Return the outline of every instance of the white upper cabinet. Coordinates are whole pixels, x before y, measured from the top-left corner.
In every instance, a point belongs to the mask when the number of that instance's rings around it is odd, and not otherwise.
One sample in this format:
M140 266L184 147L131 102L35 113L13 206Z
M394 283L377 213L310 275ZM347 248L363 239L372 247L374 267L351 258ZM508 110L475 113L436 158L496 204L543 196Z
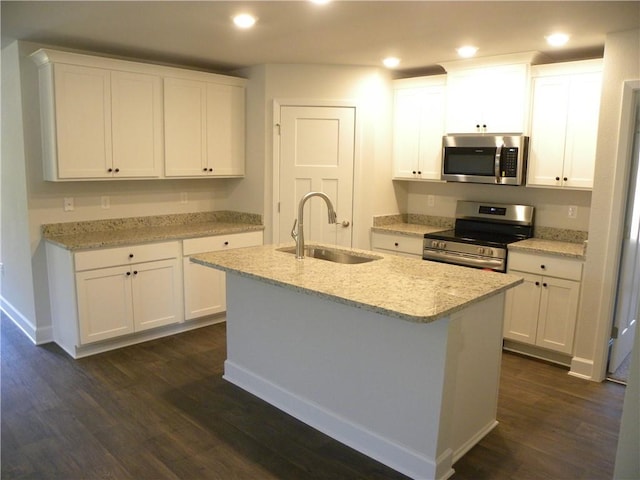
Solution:
M444 133L445 97L446 76L436 76L394 81L394 115L393 140L394 178L404 179L440 180L442 149L442 137Z
M237 176L244 176L244 130L244 87L236 85L228 85L188 79L166 77L164 83L165 121L165 176L170 177Z
M181 79L165 78L164 83L165 129L165 154L166 164L165 171L167 176L199 176L206 173L206 83Z
M96 177L96 178L112 176L108 171L112 166L110 73L108 70L59 64L53 71L53 96L40 99L55 106L53 122L47 123L43 117L42 128L49 130L47 136L50 141L45 167L45 175L48 180Z
M471 133L525 133L526 107L528 105L529 65L524 63L486 67L457 69L448 72L447 79L446 131L450 134Z
M157 177L161 175L163 158L162 110L162 84L160 76L135 73L112 71L111 76L111 104L113 168L121 170L113 176L128 177Z
M42 125L45 149L45 180L60 180L120 178L158 178L162 170L162 115L161 80L160 76L129 72L124 72L86 66L56 63L42 70L40 79L41 93Z
M239 176L244 175L244 93L246 80L232 77L162 66L42 49L31 55L39 69L41 120L45 179L53 181L180 177L200 177L204 175Z
M527 185L532 186L557 187L572 189L592 189L593 182L601 89L602 65L601 59L553 65L534 67L530 147Z

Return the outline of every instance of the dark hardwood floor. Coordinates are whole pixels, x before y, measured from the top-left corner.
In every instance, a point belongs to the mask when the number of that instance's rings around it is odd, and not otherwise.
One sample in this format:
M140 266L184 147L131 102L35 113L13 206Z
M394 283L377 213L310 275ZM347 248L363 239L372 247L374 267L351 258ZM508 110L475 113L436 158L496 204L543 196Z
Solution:
M3 314L1 336L1 479L346 479L398 479L406 477L334 441L221 379L225 350L225 324L221 324L76 361L52 344L35 348ZM624 392L623 385L608 383L597 384L569 377L562 368L504 353L498 417L501 424L455 465L454 479L609 479L612 475Z

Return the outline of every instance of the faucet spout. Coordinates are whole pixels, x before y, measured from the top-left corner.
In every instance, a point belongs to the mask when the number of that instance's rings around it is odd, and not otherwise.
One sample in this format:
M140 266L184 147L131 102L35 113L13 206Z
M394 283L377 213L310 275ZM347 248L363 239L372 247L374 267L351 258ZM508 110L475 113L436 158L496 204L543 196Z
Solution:
M328 222L331 224L335 224L337 220L337 215L330 199L324 192L309 192L302 197L299 203L298 210L298 216L294 223L291 234L296 243L296 258L300 259L304 258L304 234L303 230L304 224L303 220L305 203L312 197L317 196L322 198L326 203L328 211Z

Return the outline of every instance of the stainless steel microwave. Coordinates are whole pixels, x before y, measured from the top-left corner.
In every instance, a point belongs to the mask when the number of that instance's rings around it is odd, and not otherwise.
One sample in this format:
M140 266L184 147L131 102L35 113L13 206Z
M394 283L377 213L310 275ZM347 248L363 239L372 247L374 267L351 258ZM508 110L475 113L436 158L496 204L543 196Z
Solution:
M463 182L508 185L521 185L525 183L528 152L529 136L475 135L452 135L443 137L443 150L441 179L450 182Z

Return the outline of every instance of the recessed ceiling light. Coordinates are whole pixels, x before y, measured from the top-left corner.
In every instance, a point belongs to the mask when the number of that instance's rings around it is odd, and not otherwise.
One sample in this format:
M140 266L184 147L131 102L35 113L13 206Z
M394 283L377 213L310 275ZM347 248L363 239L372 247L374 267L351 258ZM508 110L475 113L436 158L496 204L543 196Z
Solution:
M233 22L237 27L245 29L250 28L255 24L257 19L253 16L247 13L243 13L233 17Z
M389 68L393 68L397 67L400 63L400 59L396 57L388 57L382 60L385 67Z
M311 2L316 4L323 5L328 3L332 0L310 0Z
M569 36L568 34L560 33L555 33L545 37L549 45L554 46L556 47L565 45L568 41L569 40Z
M464 46L457 49L457 52L460 57L466 58L473 57L476 53L478 49L477 47L473 46Z

